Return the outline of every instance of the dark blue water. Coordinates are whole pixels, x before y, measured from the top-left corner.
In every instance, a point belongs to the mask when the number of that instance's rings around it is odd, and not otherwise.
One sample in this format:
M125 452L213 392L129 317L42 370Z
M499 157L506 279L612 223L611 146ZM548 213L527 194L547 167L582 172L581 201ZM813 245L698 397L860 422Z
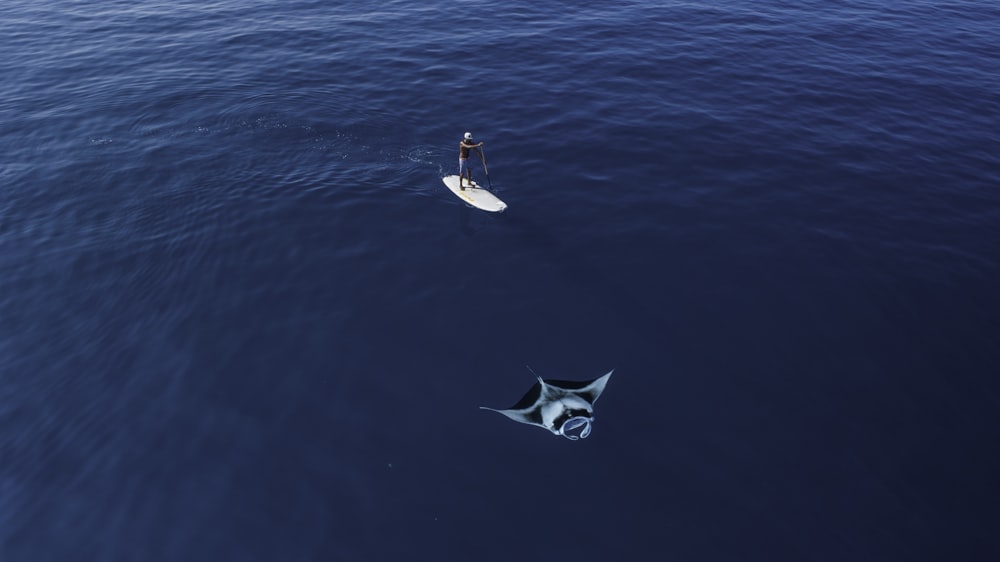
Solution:
M993 1L592 1L426 2L7 0L0 21L0 426L0 561L131 560L476 560L996 560L1000 555L1000 59L1000 10ZM525 364L552 379L590 379L615 368L589 439L574 443L477 408L510 406L534 381ZM457 143L467 129L485 142L491 184L510 209L496 216L465 207L439 180L457 169Z

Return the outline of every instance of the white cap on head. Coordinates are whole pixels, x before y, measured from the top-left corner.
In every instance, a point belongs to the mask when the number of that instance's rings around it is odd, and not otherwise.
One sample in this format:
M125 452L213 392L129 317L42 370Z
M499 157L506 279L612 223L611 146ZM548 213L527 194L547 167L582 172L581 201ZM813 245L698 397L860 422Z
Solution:
M472 140L473 136L472 136L471 132L467 132L464 134L464 138L467 140Z

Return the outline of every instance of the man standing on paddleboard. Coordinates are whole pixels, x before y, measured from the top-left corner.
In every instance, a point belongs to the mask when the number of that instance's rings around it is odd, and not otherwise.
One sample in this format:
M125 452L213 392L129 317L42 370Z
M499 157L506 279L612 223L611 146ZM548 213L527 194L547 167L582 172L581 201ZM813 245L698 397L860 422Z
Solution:
M463 175L467 175L468 179L468 186L472 186L471 170L469 166L469 155L470 149L474 149L483 146L484 142L474 143L471 132L466 132L463 139L460 143L459 172L459 181L460 189L464 191L465 187L462 183L462 179Z

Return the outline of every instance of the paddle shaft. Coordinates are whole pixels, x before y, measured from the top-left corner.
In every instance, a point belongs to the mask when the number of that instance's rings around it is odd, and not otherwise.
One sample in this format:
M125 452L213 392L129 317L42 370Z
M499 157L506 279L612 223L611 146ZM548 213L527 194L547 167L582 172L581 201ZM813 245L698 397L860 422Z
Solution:
M485 157L484 148L479 146L478 150L482 161L485 174L487 178L489 187L492 189L492 185L487 166Z

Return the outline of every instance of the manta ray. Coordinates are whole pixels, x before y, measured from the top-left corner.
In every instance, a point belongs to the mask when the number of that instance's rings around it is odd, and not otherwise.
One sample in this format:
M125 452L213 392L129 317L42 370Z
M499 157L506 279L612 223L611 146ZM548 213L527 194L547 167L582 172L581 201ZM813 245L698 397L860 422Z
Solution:
M602 393L614 370L598 378L587 381L571 381L545 380L537 376L537 381L521 399L512 408L501 410L485 407L480 408L497 412L515 421L544 428L557 435L561 435L573 441L589 437L593 420L593 405Z

